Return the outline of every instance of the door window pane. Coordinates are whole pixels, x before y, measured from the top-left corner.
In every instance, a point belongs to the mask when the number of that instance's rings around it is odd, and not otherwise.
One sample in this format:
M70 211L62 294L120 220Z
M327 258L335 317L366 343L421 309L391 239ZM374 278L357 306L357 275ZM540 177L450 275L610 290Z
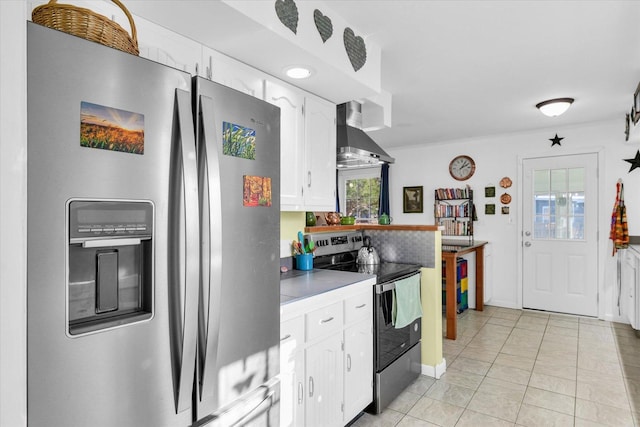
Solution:
M583 168L573 168L571 169L560 169L538 170L534 171L534 204L533 227L535 239L557 239L584 240L584 195L585 177Z

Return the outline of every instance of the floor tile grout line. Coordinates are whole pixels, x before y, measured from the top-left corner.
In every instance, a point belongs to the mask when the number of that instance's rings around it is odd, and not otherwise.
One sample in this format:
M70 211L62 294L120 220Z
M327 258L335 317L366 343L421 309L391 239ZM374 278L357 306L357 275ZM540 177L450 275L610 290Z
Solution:
M579 362L580 356L580 343L583 342L585 337L582 336L581 326L593 326L604 327L610 330L615 328L612 324L601 325L597 325L592 322L582 321L578 318L578 324L576 341L575 372L573 375L574 381L573 393L574 405L573 418L576 419L577 403L578 396L577 395ZM530 385L533 371L538 364L542 349L544 343L553 342L548 340L553 334L549 331L550 326L555 326L550 324L552 319L552 316L547 316L544 329L537 349L533 365L525 391L531 388L535 388ZM479 335L483 330L487 330L486 325L496 325L505 326L504 324L491 322L492 315L485 319L482 320L482 326L479 328L474 328L472 332L460 351L455 353L454 361L460 357L466 357L462 354L472 343L473 339ZM487 376L493 366L499 366L495 364L498 356L501 354L509 354L502 351L509 338L513 334L516 329L528 329L515 327L523 316L518 316L518 319L513 319L514 323L508 336L497 351L497 355L492 361L487 371L482 377L480 384L487 378L492 378ZM616 352L618 365L622 368L623 364L621 358L621 353L616 345ZM631 405L631 396L630 396L628 384L625 383L625 388L628 405ZM479 389L475 389L471 399L464 405L464 410L470 410L469 405L473 398L477 393ZM524 396L520 403L519 413L524 403ZM541 407L541 408L560 413L567 415L565 413L551 410L547 408ZM633 413L631 406L629 411ZM556 375L548 375L554 377ZM619 335L623 334L615 334Z

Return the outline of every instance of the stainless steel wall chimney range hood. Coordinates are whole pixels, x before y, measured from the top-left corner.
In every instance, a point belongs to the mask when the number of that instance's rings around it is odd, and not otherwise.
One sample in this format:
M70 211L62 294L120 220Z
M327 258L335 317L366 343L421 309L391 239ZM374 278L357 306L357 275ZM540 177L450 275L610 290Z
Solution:
M384 163L394 163L395 159L391 157L374 141L362 130L362 105L355 101L337 105L337 168L362 167L369 167Z

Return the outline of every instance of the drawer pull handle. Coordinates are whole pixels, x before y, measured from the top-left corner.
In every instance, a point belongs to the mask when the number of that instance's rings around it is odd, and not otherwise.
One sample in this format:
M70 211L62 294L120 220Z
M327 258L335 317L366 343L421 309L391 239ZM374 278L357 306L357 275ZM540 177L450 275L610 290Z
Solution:
M302 382L298 382L298 404L302 404L303 403L304 393L303 388L303 384Z
M333 320L335 318L333 317L329 317L329 318L321 320L320 323L322 324L327 323Z
M309 397L313 397L314 391L314 382L313 377L310 376L309 379Z
M357 309L359 309L364 307L368 304L364 303L360 305L355 307Z
M291 334L287 334L287 335L281 338L280 341L284 341L290 338L291 336Z
M347 372L350 372L351 370L351 356L349 353L347 356Z

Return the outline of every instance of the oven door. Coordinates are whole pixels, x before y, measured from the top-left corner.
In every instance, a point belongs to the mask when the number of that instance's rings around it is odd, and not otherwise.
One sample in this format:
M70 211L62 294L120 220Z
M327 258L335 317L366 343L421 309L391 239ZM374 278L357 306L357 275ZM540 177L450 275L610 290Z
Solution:
M376 372L380 372L421 340L421 318L416 319L410 324L402 328L398 329L393 325L392 318L393 296L395 288L395 282L388 282L375 285L375 366ZM403 277L401 279L415 275L420 273L419 271Z

